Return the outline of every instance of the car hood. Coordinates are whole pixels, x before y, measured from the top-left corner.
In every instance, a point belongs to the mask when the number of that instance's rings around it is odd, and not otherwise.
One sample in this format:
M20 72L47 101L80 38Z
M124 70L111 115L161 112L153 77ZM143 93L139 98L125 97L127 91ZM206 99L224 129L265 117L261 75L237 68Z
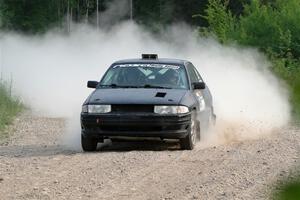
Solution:
M180 104L180 101L185 94L186 94L187 90L177 89L152 89L130 88L118 88L116 89L98 89L93 92L86 103L93 104L158 104L171 105L171 104L175 105Z

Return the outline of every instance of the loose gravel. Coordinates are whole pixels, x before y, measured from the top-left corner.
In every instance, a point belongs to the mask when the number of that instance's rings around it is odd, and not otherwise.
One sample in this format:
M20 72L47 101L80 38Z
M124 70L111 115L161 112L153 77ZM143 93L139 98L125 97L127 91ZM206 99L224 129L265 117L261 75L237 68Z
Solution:
M204 148L198 146L194 151L181 151L176 143L170 143L153 141L125 142L117 141L94 153L86 153L69 150L61 145L60 139L65 130L65 119L37 117L24 113L11 128L11 137L0 145L0 199L120 199L205 199L269 199L276 182L289 176L289 172L299 166L300 144L300 130L294 126L257 140L251 140Z

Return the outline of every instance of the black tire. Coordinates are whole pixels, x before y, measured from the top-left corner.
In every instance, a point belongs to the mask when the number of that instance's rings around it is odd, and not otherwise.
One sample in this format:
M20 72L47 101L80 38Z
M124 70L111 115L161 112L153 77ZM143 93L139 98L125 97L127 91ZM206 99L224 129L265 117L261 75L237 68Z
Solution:
M215 126L216 124L216 115L212 113L210 116L207 128L207 130L209 130Z
M209 125L214 126L216 125L216 115L214 113L214 109L212 106L211 110L211 114L210 119L211 124Z
M188 130L188 135L184 138L180 139L180 145L182 150L192 150L196 144L197 139L198 135L197 133L198 127L196 118L195 114L192 114L191 123L191 125Z
M197 119L197 141L200 141L201 139L201 132L202 134L201 129L201 125L199 121Z
M97 147L98 142L97 140L93 138L85 137L82 135L81 136L81 143L83 151L92 152L90 151L95 151Z
M212 114L212 119L213 119L212 121L212 125L215 126L216 124L216 115L214 114Z
M212 111L210 114L206 125L202 131L203 132L209 131L209 130L215 126L216 122L216 116L213 112L213 108Z

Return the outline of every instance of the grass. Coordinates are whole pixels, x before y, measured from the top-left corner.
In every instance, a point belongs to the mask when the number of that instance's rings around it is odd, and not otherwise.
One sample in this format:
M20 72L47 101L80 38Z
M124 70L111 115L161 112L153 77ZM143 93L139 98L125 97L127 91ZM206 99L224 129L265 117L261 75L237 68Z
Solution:
M276 75L281 79L284 80L287 85L289 89L290 95L290 103L292 106L292 111L293 119L298 122L300 121L300 61L295 61L288 59L282 58L278 58L274 59L275 58L271 59L273 63L273 70Z
M300 198L300 177L297 179L295 179L291 181L286 181L278 185L277 192L276 191L273 197L274 200L299 200Z
M22 111L24 107L23 106L21 102L16 98L12 97L10 93L11 93L6 83L0 82L0 140L6 137L7 137L7 133L4 131L7 126L7 125L11 124L11 123L17 114Z
M298 121L300 121L300 82L298 82L294 87L293 85L292 91L291 102L293 106L293 110L294 118ZM300 74L299 75L300 77Z

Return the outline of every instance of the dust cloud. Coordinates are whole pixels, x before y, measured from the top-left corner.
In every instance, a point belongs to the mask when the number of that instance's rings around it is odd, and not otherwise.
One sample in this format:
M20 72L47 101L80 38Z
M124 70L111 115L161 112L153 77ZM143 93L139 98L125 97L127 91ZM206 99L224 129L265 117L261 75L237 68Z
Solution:
M15 94L38 115L53 117L62 117L68 119L65 142L75 148L80 148L80 117L81 105L91 90L85 87L88 80L99 80L111 63L120 59L140 57L141 53L156 53L161 57L185 59L190 60L198 69L211 91L214 98L215 112L217 116L217 127L204 135L202 145L254 138L271 132L286 125L290 118L290 107L288 101L288 93L283 84L269 71L270 63L257 50L235 46L224 46L212 39L199 38L191 28L183 24L171 26L155 36L143 28L132 22L124 22L107 29L96 29L86 25L73 25L71 34L64 34L53 31L41 36L26 36L13 32L0 33L0 67L3 78L8 80L12 77Z

